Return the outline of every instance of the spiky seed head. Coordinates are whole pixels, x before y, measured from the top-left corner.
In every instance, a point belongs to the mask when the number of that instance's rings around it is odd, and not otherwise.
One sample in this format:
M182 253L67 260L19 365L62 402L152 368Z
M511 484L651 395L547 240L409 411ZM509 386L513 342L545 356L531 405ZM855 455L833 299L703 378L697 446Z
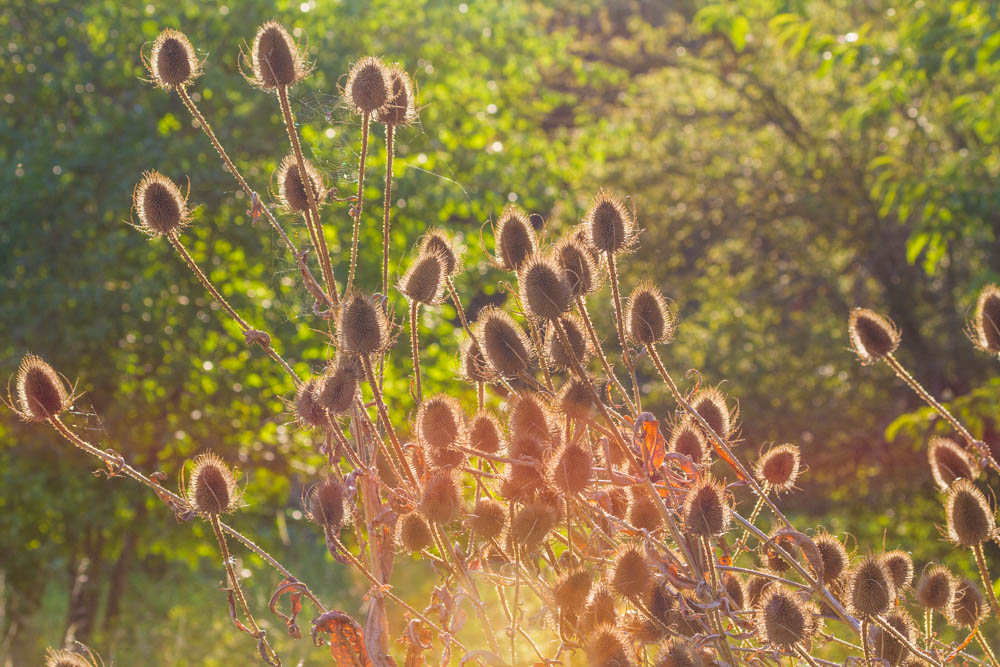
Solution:
M988 284L983 286L978 295L971 331L972 339L975 345L981 350L995 355L1000 353L1000 287L994 284Z
M813 541L819 552L823 568L823 581L829 583L835 581L848 569L849 559L846 548L835 536L825 532L821 532L813 537Z
M586 569L573 569L563 574L553 587L553 595L555 604L560 610L578 613L585 607L593 585L592 575Z
M377 117L388 105L391 100L392 81L390 71L378 57L368 56L358 61L351 67L345 88L347 102L354 112L360 114L373 114Z
M609 504L608 513L619 519L625 519L630 501L629 493L624 487L618 486L614 486L607 491Z
M230 512L239 504L239 490L232 472L222 459L213 453L207 452L195 458L193 462L193 468L187 490L187 501L200 514L204 516L217 515Z
M441 303L445 284L444 274L445 260L442 256L433 251L425 251L420 253L399 282L398 289L410 300L419 304L434 305Z
M883 560L875 555L868 554L857 563L850 574L848 586L848 598L853 609L857 615L871 617L884 613L895 598L897 593L892 576Z
M151 237L174 236L189 223L189 214L186 201L177 185L169 178L154 169L145 172L133 192L133 206L139 217L139 229Z
M391 85L389 103L377 113L376 119L386 125L395 127L402 126L412 123L416 117L414 94L412 83L409 75L399 65L393 65L388 68Z
M461 495L458 481L455 475L449 470L434 472L424 485L420 502L420 509L424 516L431 522L445 524L456 518L461 506Z
M584 612L583 623L584 629L589 630L604 624L614 624L617 617L614 594L605 583L601 582L592 587Z
M690 414L685 413L671 429L668 446L669 452L687 455L695 464L704 465L709 462L709 446L702 431Z
M870 632L871 643L875 657L893 666L902 664L908 656L909 650L906 645L889 632L878 626L873 626ZM887 614L884 621L910 642L914 640L914 624L909 614L901 609L896 609Z
M429 526L425 518L416 512L410 512L399 518L397 530L397 540L409 553L415 553L429 547L434 542Z
M633 664L629 656L629 646L622 634L612 625L606 624L595 628L590 635L586 644L586 652L589 666L597 667L628 667Z
M554 320L568 310L571 304L571 296L569 287L558 264L550 257L536 251L521 264L518 273L518 281L521 300L530 315L546 320Z
M572 298L585 295L595 291L600 282L596 274L597 270L591 253L579 239L571 236L567 236L559 241L554 248L553 253L556 262L561 268Z
M480 312L478 320L478 331L477 339L485 349L485 356L493 370L507 377L513 377L528 367L528 362L531 356L528 340L522 328L504 311L494 306L489 306Z
M502 479L498 489L502 498L511 501L525 501L530 499L546 487L546 481L541 472L533 465L512 464L508 472ZM517 457L516 450L511 449L511 457Z
M463 341L460 351L459 370L460 376L464 379L471 382L491 382L496 379L496 375L476 341L470 338Z
M45 655L45 660L44 667L94 667L91 661L79 654L66 649L59 649L47 648Z
M702 667L704 662L699 651L687 640L682 638L672 638L663 646L655 663L656 667Z
M966 452L951 438L938 436L932 436L929 442L928 458L934 480L942 490L946 490L956 479L974 480L979 474L979 467Z
M319 401L319 384L316 379L311 379L299 385L296 391L294 406L296 420L301 427L310 428L326 425L327 417L322 406Z
M851 346L862 362L866 364L871 363L895 351L900 341L900 333L894 323L889 319L871 310L864 308L853 308L849 317L849 333Z
M991 538L995 530L995 520L994 513L984 495L973 483L966 479L961 479L952 484L947 495L945 506L949 540L960 546L973 546Z
M167 28L159 33L153 45L148 67L155 83L160 87L168 90L189 85L201 74L201 69L193 47L186 35L181 32L171 28Z
M616 556L612 568L611 586L616 593L624 597L638 597L645 593L652 583L652 577L649 564L645 556L637 546L631 545L625 545Z
M569 417L580 420L586 419L591 413L594 407L592 382L589 378L585 380L573 377L567 380L561 388L556 399L556 406L561 413Z
M15 410L22 419L31 422L41 422L57 415L68 407L71 401L64 382L52 367L40 357L27 353L22 359L15 377Z
M644 598L644 601L648 610L652 616L667 625L671 623L671 615L676 605L674 593L665 582L660 582L654 584L647 592Z
M669 341L673 336L675 324L666 300L659 288L649 281L644 281L635 287L627 302L625 319L629 336L635 342L641 345L661 343Z
M344 488L340 481L331 476L312 486L308 494L307 511L309 519L319 526L335 532L339 530L344 523L345 512L344 501Z
M785 648L790 647L807 637L811 621L808 610L794 594L782 588L773 587L764 594L757 615L758 632L763 639L772 644Z
M761 600L769 588L776 584L772 579L761 576L752 576L747 585L747 598L750 606L755 607L759 606Z
M956 582L954 576L948 568L942 565L935 565L925 570L920 579L916 589L918 601L922 607L947 614L950 613L955 594Z
M553 458L549 471L550 478L554 487L567 494L576 494L581 492L590 484L593 473L593 458L588 450L578 444L566 444Z
M307 68L299 48L285 28L274 20L265 23L258 29L252 45L251 60L255 85L266 90L272 90L281 86L289 87L301 80L307 72Z
M723 587L730 600L731 608L735 610L743 609L746 604L747 596L746 584L735 572L726 572L723 576Z
M466 422L464 413L459 402L452 397L444 394L439 394L423 401L418 410L416 422L416 431L421 440L433 448L445 448L454 446L465 436Z
M644 529L651 532L659 528L662 522L662 517L657 506L643 487L634 486L629 488L629 500L627 514L627 520L630 525L640 530Z
M791 569L792 565L774 548L769 545L777 545L790 556L798 560L800 550L794 541L787 538L783 539L777 535L781 528L775 528L769 535L769 542L762 545L767 568L773 572L778 573L783 573Z
M716 387L707 387L698 391L691 399L691 403L695 410L708 424L719 437L726 439L730 436L733 426L733 416L727 404L725 395Z
M516 205L510 204L505 207L498 220L495 235L496 257L494 261L498 267L508 271L516 272L527 259L537 251L537 242L533 228L528 217L522 209Z
M586 367L589 350L584 333L584 326L579 317L573 314L564 314L557 320L546 323L545 332L545 343L546 355L552 366L558 369L572 369L574 358ZM558 334L553 328L560 325L565 338L569 344L569 351L564 347Z
M635 229L635 222L622 200L611 192L602 189L596 195L584 218L583 224L586 231L588 244L597 251L603 253L617 253L627 249L634 243Z
M362 374L356 359L340 355L335 362L331 363L318 381L316 387L318 404L332 416L339 416L347 413L351 410L358 395L359 381Z
M496 500L484 497L477 501L473 511L469 516L468 523L472 532L486 540L498 540L506 528L508 512L504 504Z
M731 520L731 509L726 499L723 487L717 482L709 477L705 477L690 489L685 500L684 515L687 529L695 535L706 536L714 536L719 535L727 531Z
M281 205L288 210L299 213L309 210L308 196L300 173L295 155L289 154L284 157L279 165L277 174L278 188L278 197ZM317 206L322 203L324 190L322 174L309 161L304 159L303 161L305 169Z
M423 447L426 459L430 463L429 468L438 469L454 469L463 465L467 459L467 455L462 450L454 448L437 448L431 447L425 444Z
M472 419L469 428L469 444L472 449L487 454L496 454L503 449L503 435L499 422L494 414L486 410L478 412Z
M949 619L949 623L956 626L972 628L976 626L988 610L982 593L972 581L966 578L959 578L956 583Z
M373 297L357 292L346 295L339 312L338 326L340 350L349 354L368 355L385 349L388 343L388 324L385 312Z
M526 504L515 514L511 529L511 536L515 542L521 545L530 552L542 543L558 519L558 513L555 506L542 500L536 500Z
M455 275L461 268L461 259L460 252L454 241L442 230L435 228L431 228L421 238L418 248L420 253L436 253L443 259L445 275L449 277Z
M914 566L912 558L909 553L901 550L893 550L883 554L882 559L888 569L893 580L894 585L897 591L903 591L911 586L914 575Z
M766 483L776 491L786 491L793 487L800 471L800 451L797 445L787 443L771 448L758 460L755 472L759 480Z

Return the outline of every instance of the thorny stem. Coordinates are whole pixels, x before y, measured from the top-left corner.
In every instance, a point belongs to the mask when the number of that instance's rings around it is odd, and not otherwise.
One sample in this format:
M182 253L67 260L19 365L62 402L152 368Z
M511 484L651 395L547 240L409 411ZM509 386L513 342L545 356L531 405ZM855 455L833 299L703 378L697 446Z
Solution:
M748 518L748 520L751 524L755 524L758 515L764 503L763 496L759 496L751 513ZM744 531L734 551L734 560L739 555L742 550L746 548L746 544L749 538L749 531L745 530ZM769 485L765 482L762 488L765 494L769 492Z
M386 147L387 157L383 207L383 219L382 294L388 294L388 263L390 236L390 220L391 190L394 150L394 125L386 124Z
M1000 663L998 661L996 656L983 635L981 629L977 626L975 633L977 640L991 664L995 667L1000 667Z
M419 341L418 322L419 308L420 304L415 300L411 300L409 311L409 319L411 339L411 351L414 374L416 397L416 402L418 406L422 403L422 388L419 357Z
M901 633L891 624L885 621L882 617L877 616L872 618L882 629L890 634L898 641L908 648L913 654L920 658L937 667L943 667L943 663L920 649L907 637ZM867 642L864 636L861 638L867 647Z
M713 599L720 600L719 578L715 566L715 560L714 553L709 540L708 536L703 536L702 539L707 565L710 573ZM717 642L726 658L730 664L736 664L733 658L719 612L718 607L714 607L710 612L710 616L717 632L719 636Z
M519 546L515 540L511 540L511 547L514 553L515 567L515 573L514 594L511 609L511 615L512 621L510 637L511 643L511 666L516 665L516 641L519 612L518 603L521 567ZM509 503L509 521L508 525L513 526L514 518L514 503Z
M930 649L933 630L933 609L927 608L924 613L924 628L925 646Z
M391 442L394 453L401 468L412 485L414 489L418 488L417 481L410 468L394 429L389 419L386 407L384 403L382 394L374 375L368 355L361 355L362 362L366 376L375 399L376 408L383 423Z
M867 667L871 664L871 658L868 637L869 619L866 615L861 622L861 643L863 648L864 658L864 665Z
M997 599L992 581L985 560L981 541L972 547L973 549L982 581L988 595L993 614L1000 616L1000 604Z
M362 213L365 170L369 136L370 122L370 112L365 111L362 117L362 142L359 162L357 200L354 206L352 241L352 246L347 284L345 294L351 290L354 280L356 268L359 239L359 226Z
M615 319L616 327L622 352L623 360L630 374L634 398L634 407L637 414L642 412L641 398L634 365L625 335L623 313L619 289L616 261L614 253L610 250L607 255L611 288L615 310Z
M538 352L537 357L542 370L545 381L545 385L550 393L554 393L552 381L543 345L543 341L536 322L533 317L527 317L530 335L535 348Z
M818 667L818 665L814 658L805 650L800 646L798 644L794 644L793 647L794 651L804 660L813 667Z
M625 389L613 371L600 343L598 339L583 296L579 294L576 298L577 306L591 342L591 346L594 350L601 363L606 375L618 390L626 402L630 410L633 414L637 414L630 395Z

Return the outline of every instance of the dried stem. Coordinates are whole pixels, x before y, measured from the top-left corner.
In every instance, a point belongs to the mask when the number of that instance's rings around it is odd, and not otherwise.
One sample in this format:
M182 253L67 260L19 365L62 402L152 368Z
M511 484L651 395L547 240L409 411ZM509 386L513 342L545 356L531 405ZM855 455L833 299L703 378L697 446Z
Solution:
M577 306L591 342L591 346L597 355L608 378L618 390L626 402L631 413L638 414L632 402L632 398L618 379L608 361L601 344L598 339L583 296L579 294L576 298Z
M1000 604L997 599L992 580L987 567L981 542L972 547L974 552L980 575L983 585L987 592L988 598L994 615L1000 616Z
M354 205L352 240L352 246L347 284L344 294L349 293L353 285L356 269L359 240L359 228L363 205L365 170L368 147L370 123L370 112L364 111L362 118L362 141L359 161L357 199Z
M418 406L422 403L422 388L419 355L419 336L418 329L419 301L411 300L409 311L409 317L411 345L411 352L414 375L416 395L416 402Z
M361 359L368 382L374 396L377 411L392 444L392 454L397 457L397 462L414 489L420 488L411 470L394 429L389 419L381 391L373 372L370 360L367 355L362 355Z
M382 257L382 294L388 294L388 273L389 259L391 190L394 150L394 125L386 124L386 149L387 157L383 204L383 234Z
M634 400L634 408L637 414L642 412L642 404L635 369L626 338L623 312L620 295L616 262L614 252L608 250L607 257L611 288L615 311L615 322L622 353L623 360L629 372L632 384Z

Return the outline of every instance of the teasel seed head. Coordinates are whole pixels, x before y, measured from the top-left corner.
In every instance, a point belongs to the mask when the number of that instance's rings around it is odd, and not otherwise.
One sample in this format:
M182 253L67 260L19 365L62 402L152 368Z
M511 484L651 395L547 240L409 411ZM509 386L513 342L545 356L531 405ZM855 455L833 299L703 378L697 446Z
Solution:
M722 575L723 587L731 602L731 608L735 610L745 609L747 600L747 592L746 585L743 580L735 572L727 572Z
M690 402L697 412L709 425L718 436L724 439L728 439L734 429L735 416L730 410L727 404L726 397L717 387L707 387L698 391L692 398Z
M590 251L581 241L574 237L568 236L559 241L553 249L553 257L560 267L573 299L579 296L584 296L596 290L600 283L593 257Z
M773 586L777 585L773 579L761 576L752 576L747 585L747 598L750 607L758 607L765 593Z
M790 647L808 637L812 623L810 609L791 592L779 587L772 587L763 595L757 615L758 632L762 638L771 644L785 648Z
M870 638L875 658L884 661L892 666L901 665L908 656L909 652L908 647L894 636L879 626L871 627ZM895 609L887 614L884 621L911 642L915 639L914 624L909 614L901 609Z
M146 63L154 82L160 87L168 90L189 85L201 74L201 67L196 57L194 49L186 35L181 32L171 28L161 31L154 42L149 61Z
M278 197L282 206L291 212L302 213L309 210L308 196L298 166L296 156L288 153L282 160L277 171L278 191ZM305 171L311 187L317 206L321 205L325 193L322 175L309 161L304 159Z
M414 92L410 77L399 65L393 65L388 67L391 85L389 103L377 113L376 120L388 126L398 127L410 124L416 119Z
M296 395L294 403L294 411L296 420L302 428L312 428L325 425L327 421L327 417L322 406L319 401L319 384L316 379L311 379L300 384L296 391Z
M883 560L875 555L868 554L854 567L850 574L848 588L848 597L851 606L857 615L871 617L884 613L896 597L897 593L892 576Z
M399 282L398 288L410 301L427 305L436 305L442 302L445 284L445 271L446 259L438 253L433 251L422 251Z
M793 566L778 551L774 546L780 546L783 551L793 558L798 559L800 555L800 549L793 540L779 537L780 526L770 532L769 537L769 543L765 543L762 547L767 568L772 572L780 574L790 570Z
M468 519L468 524L473 533L487 540L499 540L507 526L508 511L504 504L494 499L484 497L476 502L474 509Z
M601 582L591 588L582 620L583 629L589 632L598 626L606 624L614 624L617 617L614 594L605 583Z
M15 395L13 399L14 410L24 420L30 422L41 422L58 415L70 406L71 400L63 380L51 366L39 356L28 353L22 359L15 377Z
M368 355L384 350L389 344L388 323L384 309L370 296L357 292L353 292L344 298L338 316L339 347L341 351L351 354Z
M607 491L609 503L608 513L619 519L625 519L626 517L630 500L629 493L624 487L618 486L614 486Z
M501 497L509 501L516 501L521 502L530 500L539 492L546 488L546 481L542 474L534 465L512 464L507 473L501 480L498 491ZM516 449L512 448L509 454L515 458L520 456Z
M672 638L663 646L655 663L656 667L703 667L704 662L700 653L688 640L681 638Z
M447 277L452 277L461 270L461 256L460 251L455 242L442 230L435 228L431 228L421 238L418 247L419 253L436 253L442 258L444 266L444 272Z
M572 376L562 386L556 398L556 406L559 412L574 419L583 420L589 417L594 407L593 394L593 383L591 379L583 380Z
M477 413L472 419L469 426L469 444L472 449L485 454L497 454L505 448L503 432L499 422L493 413L485 409Z
M96 667L91 661L79 654L66 649L55 649L49 648L46 650L44 667Z
M649 281L644 281L635 287L627 302L625 319L629 336L635 342L641 345L662 343L670 340L674 334L675 322L665 298L659 288Z
M564 314L556 320L548 322L545 329L545 345L546 355L551 365L557 369L571 369L573 365L572 359L575 358L585 368L590 350L585 338L583 322L575 314ZM563 345L560 337L553 327L560 326L569 345L569 352Z
M433 539L429 526L425 518L416 512L410 512L399 518L397 530L397 542L403 546L409 553L416 553L432 545Z
M518 273L518 281L521 300L530 315L545 320L554 320L567 311L571 304L571 296L569 287L558 264L552 258L536 251L521 264Z
M497 374L490 365L477 342L471 338L467 338L463 342L460 350L459 373L462 378L471 382L492 382L497 378Z
M590 635L586 644L586 652L589 665L593 667L629 667L634 664L630 657L630 646L620 632L612 625L602 625L595 628Z
M813 541L819 552L823 568L823 581L829 583L837 580L847 571L849 564L849 559L847 551L842 542L833 535L825 532L821 532L813 537Z
M586 231L588 244L600 253L618 253L628 249L635 243L635 221L622 200L609 191L601 189L596 195L584 218L583 224Z
M179 188L172 180L155 170L150 170L145 172L133 192L133 206L139 217L138 229L153 238L164 236L174 237L189 223L189 214L186 201Z
M668 445L669 452L686 455L696 464L705 465L709 464L709 446L701 429L690 414L685 413L671 429Z
M942 565L935 565L925 570L920 579L916 589L918 601L923 608L950 614L955 595L956 581L954 576L948 568Z
M942 490L946 490L957 479L965 479L971 481L978 477L980 471L976 462L951 438L938 436L934 436L930 438L928 450L928 458L934 480Z
M528 438L539 441L543 451L549 440L554 439L555 428L551 412L551 407L545 397L540 394L528 392L523 392L520 396L512 399L509 405L509 430L512 441Z
M756 475L761 482L765 482L776 491L787 491L793 487L800 472L800 449L795 445L786 443L769 449L759 460L755 469Z
M317 403L332 417L343 415L351 411L358 396L359 382L362 372L356 359L340 354L335 362L331 363L316 384Z
M289 87L297 83L309 72L298 46L284 27L273 20L265 23L258 29L252 45L250 58L253 72L253 83L265 90L273 90L280 86Z
M852 348L864 364L871 363L894 352L900 343L900 332L891 320L868 309L862 308L853 308L850 314L849 321L849 335Z
M566 572L559 578L553 588L553 596L556 607L566 612L578 613L585 608L593 585L592 575L586 569L574 569Z
M485 356L494 371L506 377L513 377L528 368L528 363L531 357L528 339L522 328L504 311L494 306L488 306L481 311L478 318L478 330L477 339L484 348Z
M994 513L983 493L971 482L965 479L957 480L950 488L946 500L946 515L949 540L960 546L974 546L993 537L995 530L995 520Z
M232 472L222 459L213 453L207 452L196 457L193 462L193 468L187 488L187 499L192 508L204 516L219 515L233 511L239 504L240 492Z
M391 92L393 88L390 71L378 57L368 56L358 61L351 67L345 88L346 96L348 104L355 113L362 114L366 113L373 114L377 117L391 102Z
M639 486L634 486L629 488L629 502L626 516L629 524L635 528L652 532L662 525L662 517L657 506L643 487Z
M731 520L731 509L727 501L723 486L709 477L705 477L690 489L685 500L684 509L685 523L688 531L698 536L717 536L727 531Z
M966 578L960 578L956 581L956 585L948 622L952 625L969 628L976 627L989 610L982 593L974 583Z
M551 503L544 500L535 500L526 504L515 514L511 529L511 536L515 542L521 545L528 551L532 551L544 541L550 531L558 520L558 511Z
M611 586L616 593L627 598L636 598L644 594L652 584L652 577L649 563L640 548L634 545L627 545L620 549L614 560L612 567Z
M345 499L344 488L340 481L331 475L311 487L307 495L307 505L306 510L308 518L317 525L336 533L344 525L345 513Z
M974 316L970 328L970 336L976 347L985 352L995 355L1000 354L1000 287L994 284L987 284L982 287L978 296Z
M897 592L901 592L910 587L912 583L914 575L914 566L912 558L909 553L898 549L887 552L882 555L882 559L889 571Z
M451 471L443 470L431 474L430 478L424 483L420 503L420 509L424 516L431 522L445 524L456 518L461 507L461 495L458 481L456 477Z
M571 443L563 446L553 458L549 468L549 476L553 486L564 493L570 495L579 493L586 489L591 482L593 475L593 458L589 450L578 444Z
M517 272L525 261L536 252L538 248L534 230L525 212L515 205L510 204L505 207L498 220L495 233L495 254L494 263L500 268L507 271Z
M445 448L452 447L464 440L466 425L465 415L459 402L452 397L444 394L438 394L423 401L418 410L416 421L416 432L422 442L433 448Z

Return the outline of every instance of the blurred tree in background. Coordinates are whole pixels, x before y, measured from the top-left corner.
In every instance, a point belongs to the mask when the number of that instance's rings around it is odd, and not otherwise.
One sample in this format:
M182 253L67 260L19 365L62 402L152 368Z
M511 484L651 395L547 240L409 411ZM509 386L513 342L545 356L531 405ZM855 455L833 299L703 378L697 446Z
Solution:
M344 194L352 190L361 132L337 92L351 61L371 52L401 63L417 79L422 122L397 137L393 258L404 263L422 230L437 224L461 236L469 252L459 288L475 308L505 298L480 248L480 227L511 200L542 216L549 239L575 223L597 187L611 187L632 197L645 230L625 284L652 275L679 309L682 327L667 356L672 367L699 369L702 383L720 383L741 405L746 456L769 440L801 443L810 471L787 507L865 539L927 544L940 511L922 458L928 433L939 427L881 367L860 368L847 348L846 316L852 305L869 305L892 316L904 332L901 355L933 392L948 399L993 445L1000 388L991 362L973 352L962 330L977 289L1000 272L1000 109L1000 30L996 3L926 0L907 8L881 2L744 0L728 3L607 0L504 3L312 2L16 2L0 1L4 67L0 69L0 220L0 361L8 373L26 349L42 355L80 383L75 423L90 429L92 441L122 452L137 466L176 478L181 460L210 446L238 464L249 485L241 524L321 591L335 591L345 609L360 608L363 590L324 554L321 536L303 526L297 498L322 462L315 443L295 429L285 405L293 387L258 350L250 350L162 241L150 243L127 226L132 188L146 168L189 179L197 220L185 234L196 257L249 320L265 325L301 374L320 369L328 352L293 262L268 225L250 225L247 202L176 98L147 84L139 52L165 26L186 31L206 65L192 92L231 154L265 200L286 142L275 100L251 88L240 76L239 53L261 22L274 16L306 44L317 71L293 93L308 154ZM0 417L0 654L11 664L33 664L44 646L76 637L118 662L146 650L164 664L225 664L232 651L214 557L202 525L178 526L158 500L128 482L95 480L85 472L92 463L44 429L27 429L5 410ZM424 316L429 391L447 383L456 366L455 312L444 306ZM367 189L359 280L377 285L381 186ZM327 210L336 275L345 276L350 220L345 207ZM387 373L387 389L402 415L409 408L407 347L402 343ZM275 582L248 558L251 593L264 605ZM652 409L663 417L671 404L646 367ZM385 174L379 136L368 168L373 185ZM301 242L306 230L290 218L285 227ZM909 499L895 516L872 511ZM304 657L309 647L288 645L281 653Z

